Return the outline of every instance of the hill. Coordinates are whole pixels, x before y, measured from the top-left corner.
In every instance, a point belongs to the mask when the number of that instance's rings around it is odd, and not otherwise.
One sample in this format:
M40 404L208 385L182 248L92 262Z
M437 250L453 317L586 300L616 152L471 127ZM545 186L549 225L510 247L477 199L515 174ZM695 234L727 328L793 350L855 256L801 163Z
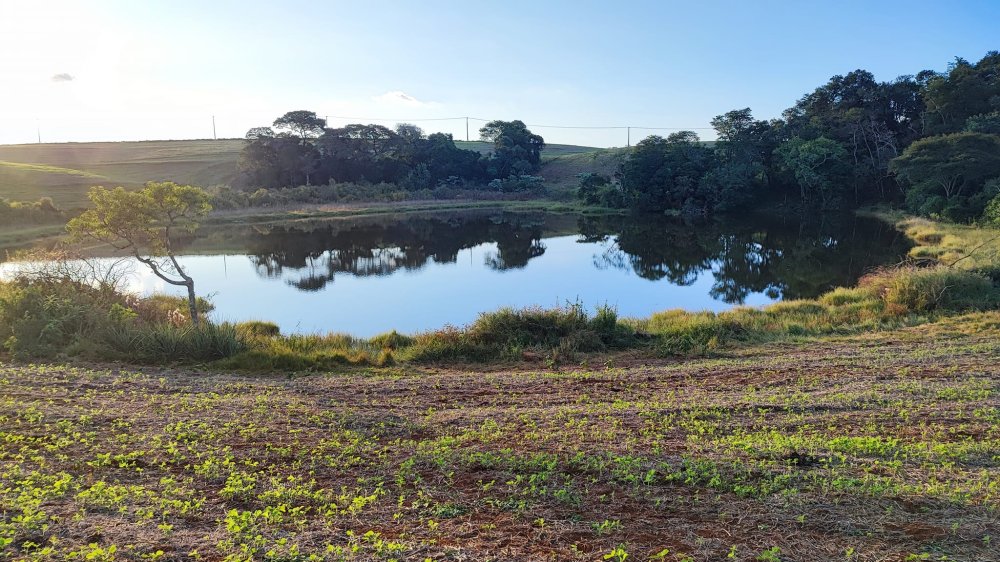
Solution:
M134 187L151 180L168 180L204 186L226 184L234 179L237 159L244 142L240 139L224 140L199 140L9 145L0 146L0 197L15 200L35 200L43 196L52 197L56 205L64 209L87 205L86 190L94 185Z
M86 206L86 190L94 185L137 187L150 180L171 180L180 183L207 186L226 184L234 180L239 153L243 146L242 139L198 140L0 145L0 197L12 200L35 200L44 196L51 197L59 208L70 208ZM575 175L591 166L605 167L612 160L604 155L615 154L619 149L606 150L590 147L554 144L546 146L542 154L544 163L541 173L555 187L575 185ZM457 141L459 147L486 153L492 148L489 143L474 141Z

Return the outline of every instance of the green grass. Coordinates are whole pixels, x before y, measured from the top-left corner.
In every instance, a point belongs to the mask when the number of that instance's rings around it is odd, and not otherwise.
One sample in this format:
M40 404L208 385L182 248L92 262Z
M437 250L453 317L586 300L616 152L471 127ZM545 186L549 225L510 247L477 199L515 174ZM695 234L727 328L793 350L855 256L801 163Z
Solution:
M5 145L0 146L0 197L12 200L35 200L43 196L51 197L58 207L68 209L87 206L86 191L94 185L138 187L148 181L169 180L184 184L207 186L229 183L235 176L238 155L244 144L241 140L192 140L188 141L163 141Z
M92 185L139 187L148 181L172 181L205 187L229 184L236 176L238 156L244 141L237 139L219 140L202 140L0 145L0 198L24 201L49 196L59 208L68 209L88 206L86 192ZM550 165L567 155L592 153L601 149L568 145L549 145L543 152L543 159L553 161L543 166L543 173L550 173L562 182L571 176L571 172L561 170L562 163ZM487 152L491 149L489 143L459 141L459 147Z
M610 177L616 172L620 163L628 153L629 149L625 148L599 149L587 152L571 153L543 153L543 163L539 175L545 178L547 186L554 189L569 190L574 190L578 187L579 179L579 174L590 172L597 173Z

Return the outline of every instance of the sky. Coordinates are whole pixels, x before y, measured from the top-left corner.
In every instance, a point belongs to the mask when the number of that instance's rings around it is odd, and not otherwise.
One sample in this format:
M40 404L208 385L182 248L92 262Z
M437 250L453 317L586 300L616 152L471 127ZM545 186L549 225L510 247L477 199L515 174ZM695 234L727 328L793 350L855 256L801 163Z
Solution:
M429 133L443 131L465 140L467 116L473 141L484 119L520 119L549 142L612 147L680 129L696 130L706 141L715 138L709 120L732 109L751 107L757 118L770 119L831 77L863 67L882 81L928 69L943 71L956 56L976 61L989 51L1000 49L1000 1L723 1L455 0L387 1L160 0L128 1L0 0L0 143L67 142L242 137L250 127L267 125L286 111L305 109L329 118L331 127L356 122L413 122ZM613 129L561 128L556 127L621 127Z

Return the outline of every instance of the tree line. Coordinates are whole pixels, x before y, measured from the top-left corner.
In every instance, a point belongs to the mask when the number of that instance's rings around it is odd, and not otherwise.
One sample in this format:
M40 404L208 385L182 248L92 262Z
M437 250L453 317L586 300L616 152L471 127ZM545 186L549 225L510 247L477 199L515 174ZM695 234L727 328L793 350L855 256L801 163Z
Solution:
M417 125L399 124L394 129L374 124L352 124L339 128L328 128L325 120L312 111L298 110L289 112L276 119L270 127L255 127L246 134L247 143L240 155L237 186L244 188L276 188L344 182L391 183L409 190L432 189L439 186L458 187L467 185L486 186L498 191L518 191L537 187L541 183L532 179L540 165L544 139L530 131L522 121L491 121L479 130L481 139L493 144L493 151L485 155L477 151L458 148L451 134L437 133L426 135Z
M834 77L783 112L782 119L756 120L749 108L730 111L711 120L718 139L713 145L701 142L696 133L684 130L665 137L651 136L636 144L613 177L587 173L581 177L579 195L589 203L654 211L674 211L686 214L710 214L785 202L812 209L835 210L882 202L904 203L912 212L959 221L978 220L992 199L1000 195L1000 53L992 51L975 64L957 58L945 72L925 71L888 82L878 82L870 72L860 70Z

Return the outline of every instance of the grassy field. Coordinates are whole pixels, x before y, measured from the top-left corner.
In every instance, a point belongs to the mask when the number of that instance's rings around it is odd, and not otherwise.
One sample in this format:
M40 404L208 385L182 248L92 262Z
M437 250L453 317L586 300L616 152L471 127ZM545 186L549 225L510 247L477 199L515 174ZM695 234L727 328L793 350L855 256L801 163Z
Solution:
M490 560L849 561L995 561L1000 531L1000 314L981 313L916 328L746 349L709 359L649 360L630 355L591 356L588 363L554 369L405 367L357 370L299 377L249 377L187 369L131 370L0 363L0 558L23 560Z
M92 185L116 186L139 186L148 181L169 180L208 187L230 182L235 177L237 157L244 144L241 140L193 140L189 141L154 141L136 142L0 145L0 196L12 200L34 200L47 195L62 209L87 206L86 191Z
M137 187L148 181L168 180L205 187L229 184L236 175L237 159L243 144L243 140L222 140L149 141L141 142L87 143L0 145L0 197L12 200L36 200L41 197L51 197L58 208L70 209L87 205L86 191L93 185ZM568 145L550 145L542 152L545 163L541 172L543 176L552 175L558 186L575 182L575 171L585 160L569 158L602 153L601 149ZM491 147L487 142L457 142L460 147L487 153Z

